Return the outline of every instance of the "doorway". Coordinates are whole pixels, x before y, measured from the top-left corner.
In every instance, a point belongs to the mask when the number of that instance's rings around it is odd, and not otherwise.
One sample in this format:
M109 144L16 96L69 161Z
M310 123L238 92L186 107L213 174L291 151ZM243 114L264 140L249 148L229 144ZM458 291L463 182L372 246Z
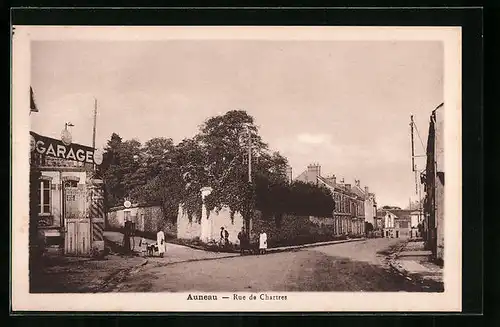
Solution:
M72 180L63 182L63 215L65 230L64 253L70 256L85 256L90 254L92 240L91 235L91 227L90 220L87 216L86 211L86 188L84 184L77 184L77 181Z

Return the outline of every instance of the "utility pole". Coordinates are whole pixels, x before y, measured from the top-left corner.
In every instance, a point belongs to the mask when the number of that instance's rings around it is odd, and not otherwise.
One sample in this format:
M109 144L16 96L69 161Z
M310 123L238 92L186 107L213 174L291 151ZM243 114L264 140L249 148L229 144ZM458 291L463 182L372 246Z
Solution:
M95 145L96 131L96 127L97 109L97 99L94 98L94 114L93 129L93 133L92 146L95 152ZM94 162L93 167L94 173L96 169L96 164Z
M248 179L249 183L252 183L252 174L251 176L252 168L252 163L251 165L252 159L252 142L250 130L248 126L247 125L248 141Z
M416 190L416 194L418 194L418 184L417 171L415 165L415 160L414 139L414 123L413 116L412 114L410 118L411 136L411 144L412 168L412 172L414 172L415 176L415 182Z
M413 119L413 115L411 115L411 120L410 124L411 130L411 144L412 150L411 148L412 164L412 172L416 171L415 170L414 157L415 157L414 150L414 130L413 132L414 126L413 127L414 122Z

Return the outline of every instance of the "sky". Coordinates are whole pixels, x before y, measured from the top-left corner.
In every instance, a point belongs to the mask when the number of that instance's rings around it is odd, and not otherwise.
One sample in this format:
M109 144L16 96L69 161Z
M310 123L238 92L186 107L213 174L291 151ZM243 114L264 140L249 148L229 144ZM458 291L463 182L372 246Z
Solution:
M178 142L197 133L199 127L207 118L237 109L245 110L254 117L264 141L287 158L296 177L311 163L320 163L322 175L334 175L352 185L357 178L375 194L379 205L407 206L410 199L417 199L414 175L411 168L410 114L414 116L418 131L415 136L416 155L424 154L430 113L443 101L443 43L436 41L310 41L218 40L111 41L31 41L31 82L39 112L31 114L31 130L58 140L66 122L72 122L73 143L92 145L94 98L98 104L96 146L103 148L113 132L117 133L125 140L134 138L142 142L155 137L168 137ZM425 167L422 159L416 162L420 170Z

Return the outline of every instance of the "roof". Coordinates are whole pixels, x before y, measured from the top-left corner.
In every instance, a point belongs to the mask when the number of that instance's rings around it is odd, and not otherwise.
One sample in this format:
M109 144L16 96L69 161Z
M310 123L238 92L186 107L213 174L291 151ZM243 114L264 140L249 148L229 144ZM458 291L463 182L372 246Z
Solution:
M355 186L352 187L351 190L353 193L361 197L365 197L366 195L364 191L359 188L359 187L355 185Z
M319 180L328 186L335 189L350 193L354 193L352 191L352 188L350 192L343 184L340 184L334 183L329 179L321 176L317 176L318 181Z
M335 188L336 186L338 189L338 184L334 184L333 182L328 179L321 176L317 176L317 179L331 187Z
M336 190L355 195L363 198L367 197L365 191L358 187L359 186L354 185L349 189L342 183L335 183L332 178L317 175L316 177L319 181L327 186ZM307 169L293 179L297 181L312 182L307 180ZM368 194L375 196L374 192Z

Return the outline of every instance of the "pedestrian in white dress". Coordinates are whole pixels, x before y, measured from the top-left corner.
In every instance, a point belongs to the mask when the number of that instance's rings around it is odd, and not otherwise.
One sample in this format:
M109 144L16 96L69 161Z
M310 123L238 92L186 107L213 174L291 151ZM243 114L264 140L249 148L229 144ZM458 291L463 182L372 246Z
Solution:
M160 230L157 234L157 242L158 250L160 257L163 257L165 252L166 252L166 244L164 232Z
M261 254L265 254L267 249L267 234L262 230L259 236L259 253Z

